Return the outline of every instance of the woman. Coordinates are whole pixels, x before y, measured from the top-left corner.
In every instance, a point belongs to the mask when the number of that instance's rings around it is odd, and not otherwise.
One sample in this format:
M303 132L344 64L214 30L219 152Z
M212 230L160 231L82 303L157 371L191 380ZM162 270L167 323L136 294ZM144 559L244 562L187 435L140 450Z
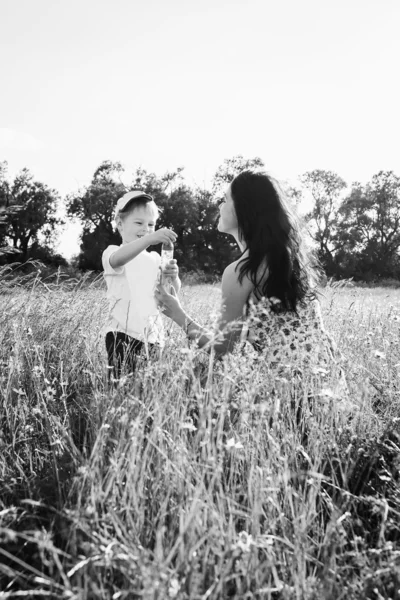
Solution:
M232 351L237 341L244 338L244 322L247 326L246 337L256 351L267 357L269 364L283 365L294 360L303 364L313 355L318 361L333 359L332 344L323 329L315 288L318 280L316 264L307 250L298 221L277 184L266 173L247 170L240 173L228 187L221 205L218 230L233 236L242 252L240 258L226 267L222 279L222 306L217 328L217 336L207 331L185 312L175 294L169 294L160 283L157 289L156 297L165 315L174 320L199 347L213 346L217 354L222 355Z

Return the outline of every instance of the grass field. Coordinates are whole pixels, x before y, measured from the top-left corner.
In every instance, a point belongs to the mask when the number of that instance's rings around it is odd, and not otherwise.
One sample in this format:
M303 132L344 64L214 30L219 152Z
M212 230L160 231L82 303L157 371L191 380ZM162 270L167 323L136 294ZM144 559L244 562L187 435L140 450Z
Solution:
M188 347L182 332L168 323L167 349L159 364L150 364L134 383L128 376L117 386L109 386L101 330L106 309L104 290L98 285L47 284L37 280L25 288L0 287L0 598L138 599L332 599L335 600L400 598L400 335L400 290L332 286L325 288L322 303L325 324L341 350L351 396L350 409L338 402L328 377L304 428L298 426L298 414L290 395L290 382L249 366L237 353L215 366L205 354ZM183 287L183 303L200 322L210 324L219 306L220 290L216 285Z

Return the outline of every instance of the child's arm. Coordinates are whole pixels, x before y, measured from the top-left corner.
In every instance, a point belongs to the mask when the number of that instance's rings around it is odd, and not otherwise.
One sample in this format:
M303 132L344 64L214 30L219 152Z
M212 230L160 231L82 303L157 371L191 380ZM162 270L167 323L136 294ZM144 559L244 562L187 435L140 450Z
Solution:
M123 266L137 256L150 245L154 245L166 242L175 242L177 236L173 231L166 228L162 228L152 233L146 235L141 238L123 245L110 256L110 264L113 269L117 269Z

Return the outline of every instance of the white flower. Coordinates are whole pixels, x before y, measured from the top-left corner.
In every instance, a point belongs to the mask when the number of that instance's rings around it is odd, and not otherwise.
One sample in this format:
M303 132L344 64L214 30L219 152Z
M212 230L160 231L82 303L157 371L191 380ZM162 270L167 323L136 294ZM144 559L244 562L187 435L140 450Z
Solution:
M197 429L198 428L194 426L193 423L187 422L185 423L181 423L180 425L181 429L186 429L190 431L196 431Z
M180 588L180 586L178 580L175 578L173 578L170 583L169 590L168 589L169 598L176 598L179 592Z
M331 398L334 398L335 396L334 392L331 389L327 388L323 388L320 393L320 394L318 395L327 397Z
M243 531L238 534L238 539L236 543L233 545L234 549L239 549L243 552L249 552L251 549L251 545L254 544L254 539L253 541L252 535L244 531Z
M226 446L227 449L235 448L236 449L240 449L244 448L243 444L240 442L235 442L235 439L232 437L227 441Z
M326 369L318 366L317 367L313 367L312 371L315 375L319 374L324 375L328 374L330 372Z

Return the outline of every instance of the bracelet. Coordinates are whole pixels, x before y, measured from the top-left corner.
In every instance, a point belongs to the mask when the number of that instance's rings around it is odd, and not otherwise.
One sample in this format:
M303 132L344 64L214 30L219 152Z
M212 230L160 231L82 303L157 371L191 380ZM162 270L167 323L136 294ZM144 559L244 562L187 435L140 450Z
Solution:
M186 324L185 325L186 335L190 334L189 333L189 326L195 321L191 320L188 320L190 321Z

